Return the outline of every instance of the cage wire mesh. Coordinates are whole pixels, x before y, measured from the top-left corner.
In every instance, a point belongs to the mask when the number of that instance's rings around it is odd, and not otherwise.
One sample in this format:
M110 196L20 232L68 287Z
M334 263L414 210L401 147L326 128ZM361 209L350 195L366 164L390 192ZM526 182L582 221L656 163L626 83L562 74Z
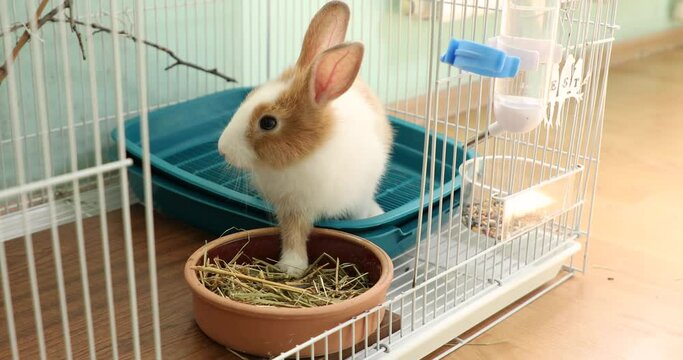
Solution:
M125 135L112 140L111 130L121 130L127 117L141 115L145 196L138 200L151 205L151 171L146 114L151 110L226 89L260 84L278 73L295 60L309 19L325 1L263 0L149 0L45 1L0 0L0 29L2 36L0 82L0 278L3 288L0 358L160 357L173 351L173 339L163 339L163 320L158 317L152 205L145 208L144 220L131 215L130 204L139 201L129 194ZM487 317L485 310L474 311L472 307L505 289L525 289L515 300L526 293L534 269L566 270L556 284L585 269L590 223L601 140L608 69L614 32L617 0L561 0L557 43L563 47L562 59L555 65L547 121L529 133L478 136L494 122L494 81L438 62L451 37L485 43L500 32L503 0L418 1L400 0L372 1L348 0L352 13L347 39L362 41L367 47L361 75L381 99L390 114L425 127L421 202L426 206L419 212L417 246L394 259L395 278L385 303L294 347L277 358L296 357L322 350L326 358L366 358L415 354L435 348ZM461 170L436 146L438 136L459 141L477 156L462 167L462 190L435 203L426 201L437 185L439 190ZM533 196L543 189L561 195L562 205L543 215L518 205L541 200ZM348 349L329 349L328 340L349 333L364 333L364 341ZM427 332L436 324L449 325L446 339ZM84 218L99 217L98 231L84 231ZM96 289L106 293L105 302L92 303L90 293ZM149 313L138 313L138 302L152 302ZM142 239L133 238L133 226L147 228ZM43 231L48 242L34 244L33 235ZM368 328L370 317L384 317L374 330ZM112 263L111 253L123 252L125 261ZM475 334L453 345L443 356L469 341ZM113 293L116 285L125 284L125 296ZM45 326L57 324L60 331L44 332ZM564 262L582 246L582 255ZM65 237L75 238L74 246L64 244ZM451 174L444 170L448 159L452 164ZM577 84L567 97L568 82ZM76 260L65 264L65 255Z

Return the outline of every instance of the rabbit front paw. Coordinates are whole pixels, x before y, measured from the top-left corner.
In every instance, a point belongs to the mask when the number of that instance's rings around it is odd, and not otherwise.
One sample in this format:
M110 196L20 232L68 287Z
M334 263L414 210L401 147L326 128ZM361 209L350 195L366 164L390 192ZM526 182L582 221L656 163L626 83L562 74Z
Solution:
M276 267L289 276L295 278L300 278L305 272L308 266L308 260L306 256L302 256L292 251L284 251L279 261L276 265Z
M361 219L365 219L384 214L384 211L376 201L371 200L351 213L351 218L356 220Z

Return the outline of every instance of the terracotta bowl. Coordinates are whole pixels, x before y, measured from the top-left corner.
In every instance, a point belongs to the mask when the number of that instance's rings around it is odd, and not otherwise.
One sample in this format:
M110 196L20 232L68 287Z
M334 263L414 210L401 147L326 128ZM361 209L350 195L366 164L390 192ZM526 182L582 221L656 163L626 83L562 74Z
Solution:
M356 264L361 271L368 273L373 286L364 293L354 298L335 304L312 308L295 309L249 305L221 297L204 287L191 267L202 263L204 252L208 251L208 256L230 259L249 241L244 250L246 255L262 259L278 257L280 249L279 231L276 227L241 232L223 237L211 242L197 250L186 262L184 275L193 295L193 308L196 321L203 332L215 341L232 349L259 356L274 356L290 349L331 328L383 303L393 276L393 266L388 254L367 240L343 232L325 229L314 229L310 236L307 248L309 259L316 259L323 251L343 261ZM367 328L364 319L343 328L341 338L338 332L328 337L327 348L330 353L348 348L364 339L366 327L372 334L382 320L385 311L375 311L368 317ZM314 355L325 354L325 339L314 344ZM308 347L300 352L302 356L309 356L312 350Z

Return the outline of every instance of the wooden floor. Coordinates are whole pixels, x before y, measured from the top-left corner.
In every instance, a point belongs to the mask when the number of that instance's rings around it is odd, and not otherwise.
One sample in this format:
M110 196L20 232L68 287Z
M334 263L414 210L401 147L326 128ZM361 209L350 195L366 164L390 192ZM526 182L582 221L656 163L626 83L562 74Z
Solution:
M212 237L180 223L157 214L155 223L158 277L163 344L174 346L163 346L164 359L232 359L224 349L204 336L196 326L192 317L191 298L182 277L182 269L185 261L194 250ZM55 286L54 266L49 233L45 232L34 235L34 242L47 347L48 359L64 359L64 344L59 317L58 295ZM99 218L89 218L84 225L85 237L89 240L86 247L97 352L97 358L111 358L111 345L106 298L102 248L99 242L100 236ZM23 241L9 241L7 245L7 254L10 271L13 302L18 330L20 353L22 359L38 359L36 342ZM60 227L61 249L63 259L74 359L84 359L88 357L82 292L78 266L76 232L73 224ZM108 214L108 223L111 245L110 254L112 266L120 358L125 359L133 358L131 336L129 291L127 287L125 254L120 211ZM138 302L137 307L140 318L142 359L153 358L149 288L147 273L147 258L143 207L133 206L132 211ZM10 359L5 326L4 309L0 309L0 359Z
M611 69L604 141L588 273L580 275L554 290L449 357L455 359L676 359L683 353L683 49L620 65ZM158 215L156 221L159 291L161 306L163 353L165 359L230 359L234 357L202 335L193 322L190 297L181 276L184 261L209 235ZM35 249L48 355L51 360L65 358L49 232L34 235ZM111 351L98 217L85 221L86 246L98 358L111 358ZM7 245L12 292L22 358L35 359L37 352L23 241L9 241ZM74 225L60 227L74 359L87 358L87 343ZM108 215L120 354L123 359L131 358L130 325L130 306L125 271L125 256L120 212L113 212ZM146 276L146 253L143 209L136 205L132 208L138 296L143 358L152 357L148 280ZM9 358L4 312L0 307L0 359Z

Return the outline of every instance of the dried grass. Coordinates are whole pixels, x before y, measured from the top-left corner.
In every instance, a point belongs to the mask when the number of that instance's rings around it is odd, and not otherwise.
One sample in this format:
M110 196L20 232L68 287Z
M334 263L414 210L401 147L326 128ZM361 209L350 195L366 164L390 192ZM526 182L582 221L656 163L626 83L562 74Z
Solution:
M339 259L324 253L309 266L302 277L298 279L292 278L278 269L270 258L268 261L247 257L241 249L229 262L219 258L210 259L205 252L202 266L193 267L202 283L206 288L219 295L240 302L253 305L295 308L309 308L337 303L358 296L371 287L367 272L362 274L355 264L340 263Z

